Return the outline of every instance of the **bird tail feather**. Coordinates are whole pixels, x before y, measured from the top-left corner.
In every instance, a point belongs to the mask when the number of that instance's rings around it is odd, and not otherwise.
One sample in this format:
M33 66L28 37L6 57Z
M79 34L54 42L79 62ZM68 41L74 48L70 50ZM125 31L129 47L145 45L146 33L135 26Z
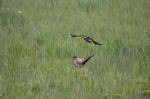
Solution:
M95 55L92 55L90 56L82 62L82 66L83 65Z

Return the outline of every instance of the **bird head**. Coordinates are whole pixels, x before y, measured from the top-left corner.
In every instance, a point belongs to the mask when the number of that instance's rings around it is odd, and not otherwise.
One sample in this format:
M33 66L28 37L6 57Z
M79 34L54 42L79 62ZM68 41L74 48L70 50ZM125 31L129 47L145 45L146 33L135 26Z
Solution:
M77 56L73 56L73 59L77 58Z
M89 38L89 36L84 36L85 39Z

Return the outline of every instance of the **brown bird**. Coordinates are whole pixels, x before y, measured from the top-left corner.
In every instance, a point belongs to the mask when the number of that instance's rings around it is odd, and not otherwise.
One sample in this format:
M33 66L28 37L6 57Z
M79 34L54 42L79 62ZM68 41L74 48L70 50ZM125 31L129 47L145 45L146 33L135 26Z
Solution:
M86 42L91 43L98 45L103 45L99 43L94 40L90 37L86 35L80 35L70 34L72 38L73 37L79 37L83 38Z
M76 56L73 57L73 65L74 63L75 67L79 67L80 68L84 66L94 55L90 55L92 56L87 57L89 58L83 59Z

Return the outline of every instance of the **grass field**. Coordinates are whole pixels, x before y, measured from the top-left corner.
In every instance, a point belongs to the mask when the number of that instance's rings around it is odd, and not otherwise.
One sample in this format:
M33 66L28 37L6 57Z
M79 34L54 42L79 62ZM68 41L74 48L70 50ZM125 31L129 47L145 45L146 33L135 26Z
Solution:
M0 0L0 99L150 99L150 0ZM84 58L92 54L96 55L87 63L85 67L81 69L75 68L72 64L72 56L76 55ZM81 39L72 39L68 33L86 34L93 37L93 38L104 45L98 46L86 43Z

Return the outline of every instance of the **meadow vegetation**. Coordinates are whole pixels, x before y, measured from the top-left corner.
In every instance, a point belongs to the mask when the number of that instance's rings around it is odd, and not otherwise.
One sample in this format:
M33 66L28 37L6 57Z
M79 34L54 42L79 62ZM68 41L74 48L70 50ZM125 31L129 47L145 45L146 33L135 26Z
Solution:
M149 99L150 97L150 0L0 0L0 99ZM80 69L73 67L71 60L74 55L84 58L92 54L96 55L88 62L84 68ZM86 34L91 36L99 42L104 44L101 46L85 43L82 39L72 39L69 35L69 33Z

